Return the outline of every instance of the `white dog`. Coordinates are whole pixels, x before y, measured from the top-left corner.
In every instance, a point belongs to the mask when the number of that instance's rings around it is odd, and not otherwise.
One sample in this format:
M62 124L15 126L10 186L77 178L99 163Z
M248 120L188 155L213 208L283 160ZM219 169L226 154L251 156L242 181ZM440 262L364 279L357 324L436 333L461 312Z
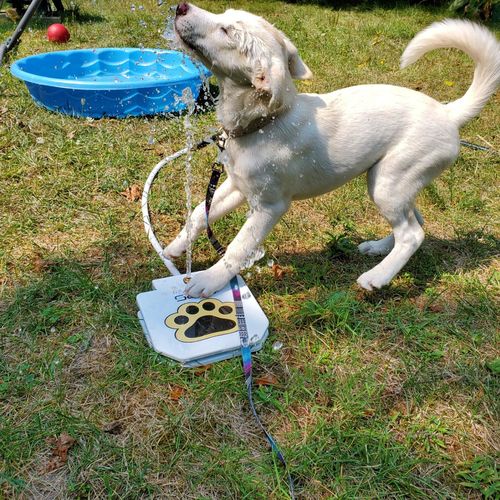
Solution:
M247 201L251 209L249 216L222 259L208 269L194 275L185 291L191 296L209 296L226 285L244 266L294 200L317 196L336 188L366 171L369 195L392 227L392 234L380 240L362 243L358 249L366 255L387 255L379 264L358 278L357 283L367 291L387 285L420 246L424 238L423 221L415 207L416 195L457 158L459 150L459 128L479 113L500 82L500 44L488 30L476 24L460 20L447 20L433 24L415 37L403 53L400 66L406 67L428 51L438 48L451 47L460 49L472 57L476 64L472 85L462 98L444 105L421 93L405 88L387 85L359 85L322 95L297 93L292 79L309 79L313 75L299 56L297 49L285 35L264 19L244 11L228 10L218 16L185 2L177 6L175 29L181 45L201 60L217 77L220 87L217 115L229 137L223 157L228 177L215 193L209 220L215 220ZM186 228L163 250L168 258L179 257L186 249L188 240ZM191 233L193 240L204 230L206 223L203 202L192 212Z

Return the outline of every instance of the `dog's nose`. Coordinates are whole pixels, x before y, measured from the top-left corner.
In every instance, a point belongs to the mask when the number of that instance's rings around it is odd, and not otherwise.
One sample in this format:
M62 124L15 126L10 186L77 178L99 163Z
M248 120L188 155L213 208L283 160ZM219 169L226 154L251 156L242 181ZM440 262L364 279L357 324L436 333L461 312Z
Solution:
M189 4L185 2L182 2L177 6L176 13L177 16L182 16L186 15L189 9Z

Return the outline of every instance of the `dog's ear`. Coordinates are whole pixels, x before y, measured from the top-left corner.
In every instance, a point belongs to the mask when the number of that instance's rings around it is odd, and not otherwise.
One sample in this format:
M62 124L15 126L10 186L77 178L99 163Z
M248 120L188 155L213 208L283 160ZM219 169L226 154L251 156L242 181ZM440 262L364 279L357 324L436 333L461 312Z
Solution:
M286 89L286 69L282 58L271 56L261 61L256 65L252 80L252 86L262 95L268 95L270 108L277 108L281 106L283 99L283 93Z
M285 34L278 30L278 31L282 37L288 56L288 65L290 73L293 79L302 80L306 80L310 79L314 76L311 71L308 67L303 61L299 55L298 50L295 46Z

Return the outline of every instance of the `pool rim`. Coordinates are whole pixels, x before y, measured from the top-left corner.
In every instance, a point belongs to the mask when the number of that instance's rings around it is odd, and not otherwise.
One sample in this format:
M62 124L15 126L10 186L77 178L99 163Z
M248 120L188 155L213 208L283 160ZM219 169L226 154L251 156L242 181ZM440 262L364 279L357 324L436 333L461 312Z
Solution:
M160 49L129 47L103 47L99 48L87 48L47 52L39 54L35 54L16 60L11 66L10 70L13 75L21 80L34 84L67 89L97 91L106 91L140 89L144 89L195 81L202 81L202 76L207 77L211 76L211 72L200 63L200 70L196 69L191 76L186 76L168 79L164 78L146 79L142 80L135 77L127 81L112 82L82 80L69 80L65 78L56 78L44 76L26 71L20 68L22 63L29 59L39 59L43 60L47 55L67 54L71 52L88 52L94 54L98 52L116 50L128 52L136 51L147 52L152 52L162 54L174 53L183 56L191 64L196 67L196 62L192 60L189 56L179 51L168 49Z

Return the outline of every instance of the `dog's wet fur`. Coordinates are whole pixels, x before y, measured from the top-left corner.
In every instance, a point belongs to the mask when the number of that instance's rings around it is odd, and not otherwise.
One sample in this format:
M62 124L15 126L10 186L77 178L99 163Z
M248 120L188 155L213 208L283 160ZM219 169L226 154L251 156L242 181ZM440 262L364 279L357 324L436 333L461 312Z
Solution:
M392 234L380 240L362 243L358 249L365 254L386 256L379 264L359 277L357 281L363 289L372 290L388 285L420 246L424 238L423 220L414 205L418 193L455 160L459 152L459 128L479 113L500 83L500 45L493 34L480 25L465 20L446 20L433 24L415 36L402 55L401 66L406 67L430 50L448 47L458 48L472 57L476 65L472 84L464 96L448 104L443 104L417 91L392 85L361 85L338 90L328 94L297 94L293 79L312 79L312 73L300 57L297 49L284 34L262 18L247 12L232 9L216 15L186 2L177 7L175 30L180 46L202 61L218 79L220 93L217 109L218 118L229 137L222 157L228 176L215 193L210 214L210 221L215 221L246 201L250 206L250 215L228 248L223 258L210 268L193 276L186 289L188 295L208 297L226 285L244 266L294 200L318 196L336 188L367 171L369 195L393 229ZM168 258L179 257L186 249L188 240L185 228L163 251ZM194 239L206 228L205 210L203 202L192 213L191 234Z

